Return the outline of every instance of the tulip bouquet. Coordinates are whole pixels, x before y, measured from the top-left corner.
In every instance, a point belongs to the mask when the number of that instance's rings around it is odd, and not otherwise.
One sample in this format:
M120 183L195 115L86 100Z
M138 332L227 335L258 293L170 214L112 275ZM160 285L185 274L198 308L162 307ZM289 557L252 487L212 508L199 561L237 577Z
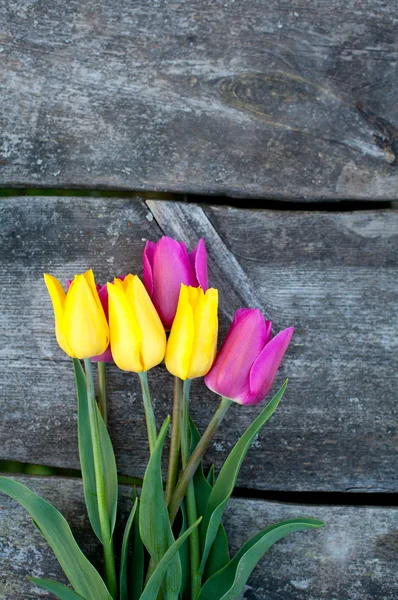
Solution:
M47 579L31 579L34 583L62 600L158 600L238 600L255 565L270 546L291 532L321 527L323 522L307 518L288 520L269 526L244 543L238 553L230 557L227 535L222 523L223 512L232 493L240 467L253 439L276 409L286 388L286 382L238 440L216 477L213 467L205 476L202 460L211 440L232 402L250 406L261 402L268 394L293 333L292 326L272 337L270 320L266 322L258 309L239 309L217 355L218 317L218 291L208 287L206 251L203 239L190 254L182 243L164 237L157 243L147 242L143 255L144 283L135 275L122 276L102 287L96 284L91 270L67 282L67 293L52 275L43 276L54 308L56 337L59 345L73 360L78 400L78 440L85 501L91 526L103 548L102 576L80 550L65 519L55 508L15 480L0 477L0 491L11 496L27 509L36 526L52 548L72 587ZM107 426L105 364L113 360L120 369L139 374L148 435L149 459L140 493L133 491L132 506L121 542L115 553L114 534L118 500L118 478L115 458ZM159 429L152 406L147 371L164 361L166 369L175 377L168 472L164 488L161 464L163 446L169 430L170 416ZM202 436L189 415L189 398L192 379L204 376L205 385L222 398ZM98 400L94 387L93 362L98 366Z

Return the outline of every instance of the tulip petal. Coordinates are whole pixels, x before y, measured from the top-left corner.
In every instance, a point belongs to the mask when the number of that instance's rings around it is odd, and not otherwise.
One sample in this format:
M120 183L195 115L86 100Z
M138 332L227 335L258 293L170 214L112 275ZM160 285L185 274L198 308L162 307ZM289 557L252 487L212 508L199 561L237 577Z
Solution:
M99 355L94 356L91 358L92 362L100 362L109 363L114 362L113 359L110 347L110 345L108 345L108 347L105 351L105 352Z
M176 313L167 344L165 360L166 367L170 373L184 380L187 379L194 336L194 318L192 308L189 302L189 292L187 286L181 285L181 289Z
M143 278L145 287L150 297L152 297L153 293L153 274L152 269L154 253L156 245L154 242L148 240L145 246L143 256Z
M121 285L117 285L118 281L113 284L108 283L109 308L109 321L111 344L111 350L114 361L119 368L126 371L141 372L144 370L140 358L140 349L142 341L142 334L133 310Z
M76 275L68 291L65 302L64 309L64 315L62 325L62 331L70 348L77 358L82 359L102 354L107 349L109 342L109 329L102 306L97 293L94 280L89 274L80 275Z
M190 264L189 258L187 253L178 242L170 238L163 236L157 244L154 251L152 267L152 273L154 285L153 289L152 300L166 329L171 328L176 311L178 302L181 283L190 286L196 287L197 283L196 278Z
M218 290L211 288L205 294L201 288L196 288L199 292L197 304L193 311L194 317L194 329L195 331L190 362L189 370L187 374L187 378L194 378L206 375L210 369L214 361L217 347L218 321Z
M270 326L265 323L262 313L257 309L242 308L237 311L231 326L212 368L205 378L206 385L214 392L238 402L244 401L250 392L249 377L251 367L263 349L270 335Z
M141 362L145 371L159 364L164 358L166 346L166 336L164 328L157 312L143 284L138 276L134 276L127 288L125 293L129 302L132 306L142 334L141 348L140 351Z
M98 292L98 296L100 300L106 319L108 320L109 313L108 306L108 295L107 284L106 284L102 286L99 286Z
M55 322L55 332L57 341L62 350L73 358L76 358L63 333L62 326L64 314L64 308L66 296L61 284L56 278L48 274L44 274L44 280L52 302L53 306Z
M105 316L109 324L108 296L107 284L102 286L98 284L96 286L99 298L104 311ZM105 352L100 355L94 356L91 358L92 362L104 362L109 363L113 361L111 350L109 345ZM125 277L123 275L118 278L120 281L124 281ZM71 281L68 281L69 286L70 285Z
M294 331L294 327L290 327L278 333L265 347L254 363L250 371L250 391L247 397L242 403L251 405L260 402L266 397L272 386L277 372L288 346Z
M102 308L102 304L99 298L98 293L98 288L95 282L94 275L94 274L91 268L90 270L86 271L83 275L87 282L91 290L92 294L93 297L98 307L98 308Z
M97 290L100 301L104 311L105 316L109 324L108 296L107 284L101 286L97 283ZM104 353L92 357L92 362L108 362L106 363L112 362L112 354L110 348L110 344Z
M207 257L205 243L202 237L193 251L189 253L189 259L193 270L196 276L197 281L204 291L206 292L208 288L208 280Z

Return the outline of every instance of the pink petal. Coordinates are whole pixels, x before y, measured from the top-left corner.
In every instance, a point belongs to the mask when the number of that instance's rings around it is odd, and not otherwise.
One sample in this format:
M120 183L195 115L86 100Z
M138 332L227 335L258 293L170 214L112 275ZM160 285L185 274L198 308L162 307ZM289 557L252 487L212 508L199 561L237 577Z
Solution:
M103 353L100 355L92 357L91 360L94 362L104 362L108 363L113 361L112 352L111 354L110 346L108 346L107 350Z
M100 299L107 321L109 321L108 306L108 295L107 284L106 284L102 286L97 286L98 295Z
M156 245L152 263L153 289L152 300L166 329L170 329L176 312L181 284L197 287L196 278L190 264L187 252L178 242L168 237L162 237Z
M193 251L189 253L189 258L191 266L195 273L197 281L197 285L201 286L204 291L207 291L208 287L208 280L207 257L205 243L202 237Z
M294 327L290 327L277 334L265 347L254 363L250 371L250 390L243 404L256 404L260 402L266 397L272 386L279 367L289 344L294 331Z
M150 297L152 297L153 291L153 276L152 269L154 253L156 245L153 241L147 241L144 249L143 258L143 275L144 285Z
M271 325L269 321L265 323L262 313L257 309L249 309L245 308L237 311L232 324L212 368L205 378L205 382L208 387L217 393L238 402L243 402L250 393L249 380L250 370L253 364L263 349L269 338Z

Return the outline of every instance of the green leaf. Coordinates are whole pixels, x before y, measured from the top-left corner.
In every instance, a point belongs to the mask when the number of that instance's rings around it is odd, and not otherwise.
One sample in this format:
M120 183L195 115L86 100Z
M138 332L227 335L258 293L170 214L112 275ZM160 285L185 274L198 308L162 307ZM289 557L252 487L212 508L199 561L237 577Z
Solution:
M242 463L254 437L273 414L277 407L282 397L287 385L287 380L274 397L253 422L238 441L227 458L216 480L208 501L203 521L200 530L202 547L203 549L200 569L203 574L210 550L216 536L225 507L231 495Z
M139 529L139 521L140 505L138 501L137 509L134 517L133 524L134 531L133 538L133 559L131 569L131 581L130 600L139 600L143 589L144 579L144 546L141 539ZM134 487L133 498L137 498L136 490Z
M228 541L224 526L220 523L215 539L209 553L203 577L204 581L217 571L223 567L229 562L230 558ZM202 461L197 469L193 478L197 511L198 516L204 516L207 504L213 487L209 481L209 475L206 479L204 475ZM193 451L200 439L200 433L191 418L190 422L191 440L191 446ZM214 481L214 464L212 469L210 469L210 481ZM200 533L202 524L199 528Z
M145 474L141 494L139 527L141 538L155 564L157 566L175 540L171 529L168 512L164 497L161 467L161 459L162 451L170 420L169 416L164 422L149 460ZM162 588L165 596L165 600L177 600L181 586L182 576L180 560L177 554L171 559Z
M180 594L181 598L184 598L184 594L188 594L188 585L190 577L189 545L188 540L186 540L182 545L179 551L179 555L181 564L182 572L182 580ZM181 504L182 523L180 532L179 537L185 533L187 529L187 515L185 503L185 498Z
M207 476L207 480L211 486L212 487L214 486L215 480L215 469L214 464L212 464L209 469L208 475Z
M263 555L274 543L293 532L322 527L324 523L315 519L290 519L270 526L259 532L245 543L233 559L222 569L213 575L204 585L199 596L199 600L239 600L248 579L254 568Z
M154 600L157 596L165 573L169 566L172 562L176 554L187 538L198 525L202 519L198 519L187 531L174 542L166 552L155 569L146 586L140 600Z
M211 547L207 560L203 576L203 581L205 581L211 577L215 573L227 565L230 560L229 545L227 535L222 522L219 526L215 539Z
M130 534L138 503L138 498L136 498L131 511L127 522L125 528L123 537L121 553L120 576L120 600L128 600L128 590L127 571L128 553L128 549Z
M0 476L0 491L13 498L27 510L30 516L37 524L42 534L54 552L66 576L77 594L88 600L112 600L110 595L100 575L80 550L74 538L68 523L57 509L45 501L23 485L15 481Z
M82 600L83 597L79 595L75 592L69 588L58 582L52 580L29 577L28 579L37 586L50 592L54 595L61 600Z
M212 488L204 475L202 461L201 461L195 473L193 478L197 512L198 516L204 516L204 515L208 500L210 496ZM191 418L190 419L191 452L193 452L201 437L199 431Z
M79 452L83 483L85 501L91 525L98 539L103 543L101 531L98 508L94 462L89 417L85 374L80 361L73 358L78 398L78 434ZM96 406L96 416L98 424L103 470L105 477L105 482L108 514L110 523L110 533L113 534L116 519L118 490L117 468L111 440L97 405Z

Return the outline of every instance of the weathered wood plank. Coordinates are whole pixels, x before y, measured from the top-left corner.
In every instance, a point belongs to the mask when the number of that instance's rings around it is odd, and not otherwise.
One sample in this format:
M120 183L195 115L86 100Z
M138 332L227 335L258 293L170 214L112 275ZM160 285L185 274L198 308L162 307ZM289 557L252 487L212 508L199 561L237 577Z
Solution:
M202 235L207 239L210 258L211 279L219 287L222 313L230 318L240 305L261 307L265 315L274 322L275 331L294 323L296 329L292 344L282 366L282 374L289 377L288 395L274 420L270 422L262 438L263 450L252 450L251 481L260 487L282 489L334 489L356 491L391 491L397 488L396 407L398 319L395 307L397 294L398 211L334 213L241 210L224 207L205 207L149 201L148 205L165 234L175 236L189 244ZM241 420L246 422L246 411L242 412Z
M249 581L243 598L247 600L332 600L395 600L398 588L398 576L396 567L397 509L341 506L305 506L267 502L256 500L232 499L224 516L233 554L252 535L269 524L283 519L301 516L313 516L327 521L327 527L318 531L294 534L274 546L264 557ZM28 600L41 597L40 592L26 580L29 575L42 577L63 578L56 560L46 543L33 526L25 510L4 495L0 497L0 598L7 600ZM100 550L91 531L85 510L80 482L74 480L25 478L23 482L56 506L71 523L72 529L87 556L100 565ZM121 514L118 519L120 526L124 523L130 503L128 490L124 488Z
M398 118L396 64L398 51L395 3L347 0L314 0L310 5L299 0L248 1L215 3L211 0L138 2L92 0L61 3L17 1L0 5L0 91L2 102L0 121L1 186L24 185L62 187L79 186L178 191L285 199L396 199L398 176L396 168Z
M211 283L220 287L221 339L237 307L258 305L274 321L276 330L294 323L296 333L275 385L289 375L290 382L284 401L252 449L242 469L238 484L243 487L273 490L397 491L396 412L397 362L397 317L396 313L397 277L398 212L392 211L349 213L322 213L246 211L150 201L151 212L139 201L118 200L110 202L98 199L86 203L72 198L9 198L0 204L0 283L3 291L0 300L0 412L0 458L65 467L78 467L74 383L70 362L54 341L51 305L42 281L42 271L49 271L63 279L92 265L101 281L128 270L139 272L144 239L157 239L162 231L192 244L201 235L207 239ZM141 477L147 457L144 418L137 376L109 368L110 404L110 430L114 441L120 473ZM234 404L207 457L219 466L238 437L261 407L244 409ZM149 374L159 423L171 410L172 380L162 367ZM192 393L192 413L202 431L218 401L200 382L194 382Z

